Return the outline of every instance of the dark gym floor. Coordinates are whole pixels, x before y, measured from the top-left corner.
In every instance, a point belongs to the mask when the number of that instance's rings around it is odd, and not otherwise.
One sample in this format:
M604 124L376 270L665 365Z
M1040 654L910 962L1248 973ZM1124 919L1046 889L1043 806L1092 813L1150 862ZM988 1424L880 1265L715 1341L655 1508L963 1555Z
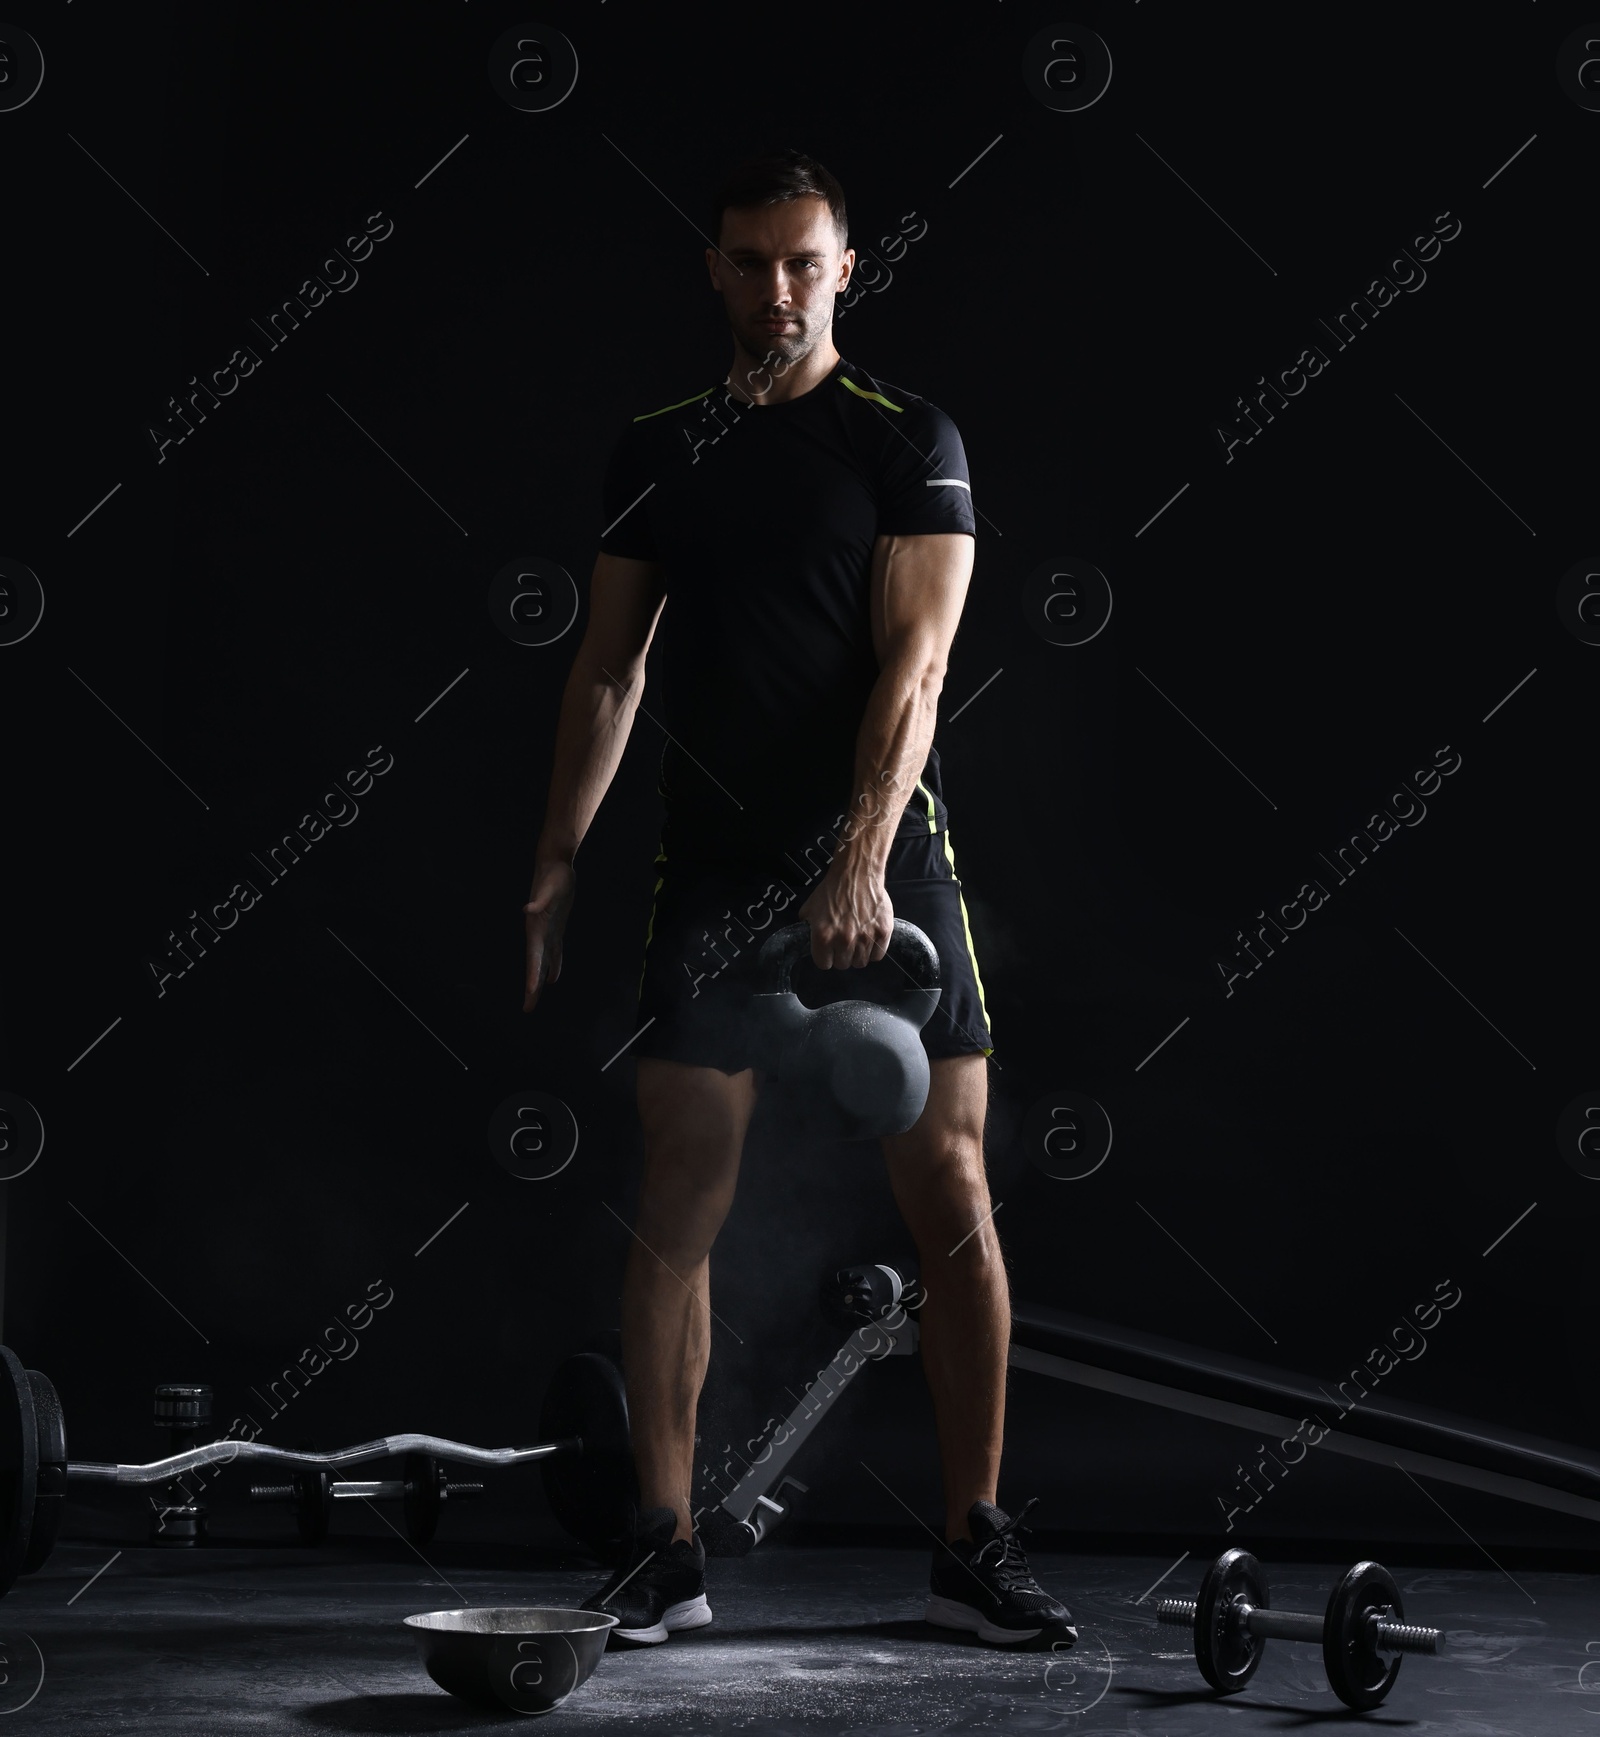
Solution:
M1163 1733L1279 1731L1327 1718L1354 1720L1327 1689L1316 1646L1275 1641L1246 1691L1220 1702L1197 1675L1183 1630L1157 1627L1148 1588L1163 1574L1159 1595L1192 1596L1204 1564L1198 1559L1029 1553L1041 1582L1069 1604L1080 1624L1080 1645L1068 1654L1000 1650L930 1628L919 1619L929 1559L926 1550L814 1546L773 1541L750 1557L707 1564L713 1626L653 1648L608 1651L591 1680L548 1719L567 1728L900 1734L989 1730ZM431 1684L399 1619L410 1613L469 1605L576 1603L604 1575L580 1555L435 1541L425 1561L398 1538L258 1549L213 1545L191 1552L64 1540L41 1572L19 1581L0 1607L5 1653L0 1714L22 1709L8 1728L108 1737L115 1733L444 1732L514 1722L454 1700ZM1600 1576L1519 1567L1513 1575L1483 1568L1394 1568L1410 1620L1442 1627L1456 1640L1451 1659L1407 1658L1387 1703L1364 1718L1374 1726L1523 1737L1580 1731L1584 1714L1600 1714ZM1275 1605L1319 1612L1343 1562L1267 1563Z

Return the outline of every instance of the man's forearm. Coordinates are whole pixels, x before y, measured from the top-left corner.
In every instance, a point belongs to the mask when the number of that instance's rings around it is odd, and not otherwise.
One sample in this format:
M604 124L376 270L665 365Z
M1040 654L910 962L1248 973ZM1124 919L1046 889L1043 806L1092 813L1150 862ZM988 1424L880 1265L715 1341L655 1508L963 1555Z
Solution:
M935 731L938 699L943 687L943 671L920 660L891 660L882 667L867 702L857 742L855 780L850 808L839 834L839 851L846 871L882 879L895 829L927 759Z
M561 860L571 862L596 813L619 764L628 739L643 683L642 669L627 687L579 652L565 686L558 725L546 811L536 851L536 861Z

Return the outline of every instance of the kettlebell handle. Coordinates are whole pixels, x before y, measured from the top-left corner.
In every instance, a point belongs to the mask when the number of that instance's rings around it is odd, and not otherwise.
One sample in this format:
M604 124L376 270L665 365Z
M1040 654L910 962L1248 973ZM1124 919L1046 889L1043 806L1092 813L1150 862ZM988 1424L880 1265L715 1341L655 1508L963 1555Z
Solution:
M790 994L793 967L810 949L810 923L803 920L774 931L761 946L756 960L756 994ZM885 957L903 967L916 989L937 990L940 980L938 953L927 935L915 925L898 917L893 920L893 930Z

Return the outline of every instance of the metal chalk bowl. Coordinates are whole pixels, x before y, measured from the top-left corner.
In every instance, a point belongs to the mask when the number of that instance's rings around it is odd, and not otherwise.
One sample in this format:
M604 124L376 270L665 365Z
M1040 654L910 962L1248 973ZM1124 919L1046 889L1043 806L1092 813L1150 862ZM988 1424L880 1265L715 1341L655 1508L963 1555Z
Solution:
M578 1609L535 1607L479 1607L410 1615L403 1620L416 1639L423 1664L434 1681L444 1690L479 1705L534 1716L561 1705L592 1673L606 1647L609 1631L619 1620L617 1616Z

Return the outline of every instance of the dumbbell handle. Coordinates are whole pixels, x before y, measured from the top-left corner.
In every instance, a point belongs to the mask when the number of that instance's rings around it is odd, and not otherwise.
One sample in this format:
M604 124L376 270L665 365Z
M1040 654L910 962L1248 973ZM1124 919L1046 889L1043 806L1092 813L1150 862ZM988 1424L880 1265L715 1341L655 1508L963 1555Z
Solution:
M253 1441L221 1440L145 1464L116 1464L92 1462L69 1462L66 1468L68 1479L139 1485L163 1482L198 1466L252 1460L293 1468L338 1470L386 1457L418 1453L475 1465L500 1466L520 1464L560 1455L583 1453L583 1439L577 1436L537 1445L495 1449L481 1448L425 1434L404 1434L327 1452L288 1450Z
M1324 1638L1325 1618L1308 1614L1253 1606L1242 1602L1233 1606L1246 1630L1257 1637L1307 1641L1320 1644ZM1390 1622L1375 1618L1375 1649L1384 1652L1438 1654L1443 1637L1441 1630L1402 1623ZM1197 1612L1197 1601L1166 1599L1157 1608L1158 1620L1164 1624L1193 1627Z
M406 1482L401 1480L354 1481L336 1480L329 1486L334 1499L403 1499L406 1493ZM292 1503L299 1501L299 1493L293 1484L283 1485L252 1485L249 1494L251 1501ZM476 1482L447 1482L441 1486L441 1496L459 1498L480 1496L485 1486Z

